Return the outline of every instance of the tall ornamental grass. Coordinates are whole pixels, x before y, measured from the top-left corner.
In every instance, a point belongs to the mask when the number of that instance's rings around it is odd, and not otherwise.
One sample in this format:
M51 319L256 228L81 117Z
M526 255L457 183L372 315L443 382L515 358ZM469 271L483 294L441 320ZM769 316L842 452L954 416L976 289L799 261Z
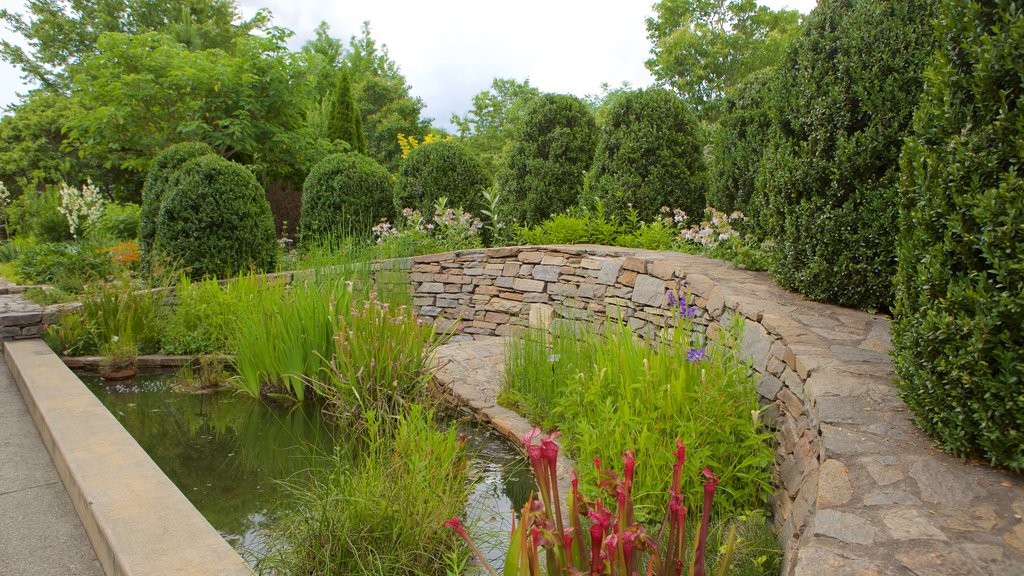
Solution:
M532 420L562 431L565 445L574 457L612 462L620 457L622 447L633 447L638 462L634 492L637 516L646 521L657 519L669 486L659 471L671 468L676 459L670 449L677 437L686 438L689 460L712 467L722 480L718 511L729 514L760 508L770 491L772 453L768 434L759 420L757 397L748 366L738 358L736 344L743 322L736 314L731 325L709 340L693 330L692 318L698 309L676 301L671 309L679 318L674 328L664 330L652 343L639 340L623 322L609 321L602 327L579 331L527 332L523 339L508 341L505 401L515 405ZM698 470L687 468L683 474L682 494L688 501L699 501L702 493ZM600 481L594 468L584 466L580 477L585 486L595 486Z
M463 566L468 553L458 537L443 526L446 519L462 513L472 485L468 481L464 444L454 427L444 429L428 409L412 405L403 415L388 417L367 411L363 427L366 445L353 460L350 453L338 450L324 461L311 482L293 485L290 489L291 502L281 508L289 511L274 531L274 537L284 544L277 553L262 562L270 573L288 575L443 575L450 565ZM389 418L397 419L392 426L383 421Z

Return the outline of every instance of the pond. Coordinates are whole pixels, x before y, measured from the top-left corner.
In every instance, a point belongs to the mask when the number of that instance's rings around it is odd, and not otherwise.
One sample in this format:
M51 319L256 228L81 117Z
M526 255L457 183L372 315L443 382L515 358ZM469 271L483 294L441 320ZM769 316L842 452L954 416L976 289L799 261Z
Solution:
M142 376L128 384L105 383L97 377L81 376L83 381L192 503L222 535L252 565L273 547L262 530L277 517L285 489L282 481L301 478L317 454L327 454L334 448L337 431L321 414L317 404L277 405L229 392L206 395L181 394L171 390L172 374ZM511 508L520 509L535 487L527 460L507 440L485 427L459 423L460 429L467 435L472 457L470 463L478 480L467 505L466 516L472 532L488 559L500 564L511 523Z

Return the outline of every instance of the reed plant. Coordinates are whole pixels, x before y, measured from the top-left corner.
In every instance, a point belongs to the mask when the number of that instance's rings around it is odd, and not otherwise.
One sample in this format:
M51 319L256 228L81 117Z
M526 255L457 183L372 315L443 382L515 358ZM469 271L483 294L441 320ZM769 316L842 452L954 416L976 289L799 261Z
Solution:
M504 401L517 407L533 420L563 431L565 445L573 457L611 461L617 458L616 447L633 446L639 463L638 480L633 490L638 518L654 520L668 485L655 471L671 467L674 457L668 449L675 437L686 437L691 460L713 466L724 482L718 510L726 514L758 509L770 492L770 467L773 455L769 435L760 420L754 385L749 368L738 356L736 343L743 326L739 315L712 339L705 338L693 321L698 311L684 300L673 302L670 312L677 321L649 342L639 339L623 322L610 320L600 328L578 331L529 331L521 341L509 340ZM695 470L685 470L681 492L689 499L699 498L702 488ZM580 477L586 486L596 486L600 480L596 471L584 469Z
M160 329L164 315L163 296L158 291L142 290L125 277L112 281L90 285L83 295L81 308L62 317L60 321L48 328L47 341L59 353L71 355L100 354L114 342L120 351L130 347L140 354L154 353L159 349Z
M372 411L364 413L361 439L366 445L354 455L341 448L320 464L312 480L289 486L290 502L282 508L289 511L275 528L273 536L284 544L277 552L263 559L260 568L265 573L292 575L352 575L375 574L432 576L446 574L451 566L464 566L467 551L456 535L442 528L446 519L461 512L470 490L464 443L454 427L444 429L431 411L413 404L403 414L383 417ZM386 419L395 419L395 425L384 424Z
M338 315L338 323L333 341L334 349L323 378L314 389L334 405L337 413L357 422L360 414L371 412L383 415L400 414L408 403L422 399L424 389L430 377L430 356L439 342L431 326L420 323L414 308L407 305L394 306L387 302L379 301L375 290L360 304L350 304L346 313Z
M295 282L289 286L249 278L232 283L231 290L247 303L236 320L234 367L238 375L237 384L241 390L254 396L266 393L303 401L308 383L312 385L326 369L334 353L333 342L340 323L340 317L346 315L355 297L356 282L339 275L328 275Z

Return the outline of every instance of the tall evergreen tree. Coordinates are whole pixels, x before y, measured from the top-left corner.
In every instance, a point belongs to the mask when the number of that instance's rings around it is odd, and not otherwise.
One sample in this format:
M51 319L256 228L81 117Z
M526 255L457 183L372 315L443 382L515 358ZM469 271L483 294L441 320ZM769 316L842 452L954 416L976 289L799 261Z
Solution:
M328 139L333 140L339 140L349 143L352 150L361 153L365 153L365 139L362 135L362 123L355 102L349 69L346 65L340 71L334 90L330 120L328 127Z

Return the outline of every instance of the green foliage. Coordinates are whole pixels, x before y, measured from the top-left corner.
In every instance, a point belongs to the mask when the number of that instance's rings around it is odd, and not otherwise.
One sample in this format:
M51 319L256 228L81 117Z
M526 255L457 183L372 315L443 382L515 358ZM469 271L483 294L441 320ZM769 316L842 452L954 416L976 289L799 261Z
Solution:
M656 216L662 206L681 208L692 218L704 209L707 179L699 130L693 115L683 101L664 89L652 88L620 94L610 101L600 132L600 137L591 175L594 194L604 202L611 212L624 212L631 206L645 219Z
M213 150L206 144L197 142L183 142L167 147L155 157L150 165L141 196L142 200L139 225L139 239L140 255L144 267L148 267L148 261L151 254L156 233L156 224L164 199L172 188L178 172L190 160L207 155L213 154Z
M240 295L241 291L231 286L224 288L215 280L206 280L193 283L183 275L176 287L176 303L166 316L160 335L161 350L167 354L188 355L228 353L236 348L234 344L237 320L244 313L246 302Z
M511 126L516 116L530 99L540 95L540 91L529 83L528 79L521 82L514 79L494 78L490 89L480 92L473 97L473 108L462 117L453 114L450 121L457 127L462 143L479 155L492 175L497 173L501 163L501 153L510 136Z
M779 283L808 297L854 307L886 309L891 304L895 266L895 235L898 195L896 187L899 152L921 92L923 67L934 44L929 27L935 3L928 0L833 0L821 4L812 12L800 38L794 42L781 69L778 100L778 136L759 171L762 214L757 215L767 237L775 241L770 272Z
M759 210L751 206L751 201L755 196L757 177L762 156L771 145L774 126L770 111L777 73L772 69L752 73L733 89L727 92L723 99L718 124L713 133L709 163L711 176L707 193L707 204L727 213L738 210L755 218Z
M335 272L324 277L300 281L289 287L275 283L266 283L256 277L244 277L232 282L227 288L232 300L241 303L242 311L236 318L233 340L234 365L239 377L235 383L244 392L257 397L266 392L300 401L304 399L307 387L322 379L334 354L335 340L342 318L349 313L354 300L368 294L366 276L349 278ZM359 291L355 292L357 279Z
M456 556L455 564L464 564L467 553L457 536L442 526L445 520L462 512L470 490L465 462L465 450L455 428L439 430L439 423L433 413L414 405L405 415L399 416L393 440L382 432L384 416L370 414L366 421L366 448L352 464L350 455L337 452L324 462L311 483L295 484L290 490L292 502L283 508L291 511L276 528L277 536L284 543L281 553L266 559L265 563L274 573L289 574L354 575L398 574L443 576L446 568L445 558Z
M451 207L460 208L469 212L477 212L482 208L483 192L491 183L483 163L458 142L441 140L422 144L410 150L401 165L394 191L394 202L396 210L411 208L425 212L430 212L439 198L445 197Z
M448 208L446 197L440 197L434 205L432 218L425 218L420 211L407 208L402 211L404 222L394 227L386 220L373 227L373 231L377 238L374 254L374 258L397 258L481 247L481 234L482 222L468 213L458 208Z
M22 279L31 283L48 284L68 292L80 293L86 283L104 279L114 272L114 266L108 254L100 245L86 242L77 243L47 243L30 246L23 249L19 255L18 268Z
M13 195L32 193L66 182L78 187L88 179L104 187L110 185L115 174L102 166L103 162L93 157L80 156L68 141L64 129L69 119L81 112L74 99L64 95L35 90L31 92L20 102L7 109L7 113L0 118L0 182L4 182Z
M158 291L146 291L126 280L121 280L94 284L83 296L81 309L63 317L59 323L48 328L48 342L58 353L70 355L86 355L104 353L114 347L129 355L154 353L158 350L159 336L163 315L163 295Z
M532 420L563 431L565 447L578 459L600 457L603 462L618 461L623 446L633 448L637 458L635 498L638 517L655 521L662 513L663 497L670 484L661 472L675 463L672 448L677 437L685 440L688 455L682 490L686 502L700 502L702 491L697 463L714 463L714 472L722 478L716 505L725 513L754 509L763 504L771 483L772 448L766 441L770 436L751 414L757 414L757 395L745 364L738 359L738 337L742 329L738 321L709 343L694 331L690 320L682 317L671 334L663 333L653 344L638 340L625 324L611 320L602 327L581 326L579 330L557 329L550 335L533 331L507 344L505 397ZM592 487L598 481L592 467L581 467L581 482ZM705 349L708 360L690 361L693 350Z
M648 37L652 43L652 58L645 63L656 79L669 85L706 116L714 116L725 93L752 73L777 65L782 59L785 49L800 30L800 13L794 10L775 11L752 0L661 0L654 5L655 16L647 18Z
M328 93L333 91L338 69L345 66L350 71L354 98L357 105L365 139L365 153L383 165L391 172L397 172L401 158L394 139L396 134L422 134L429 131L429 122L419 118L424 104L420 99L410 95L410 88L396 63L390 59L386 46L377 44L370 34L369 22L365 22L358 35L350 38L347 46L340 40L331 37L326 22L317 27L315 38L306 43L298 55L306 68L306 82L312 87L308 115L311 119L320 116L325 103L329 109Z
M282 30L271 29L267 36L246 36L235 41L230 50L191 50L167 36L153 32L135 35L107 33L99 38L96 52L88 55L74 68L75 100L82 110L67 120L69 141L84 155L103 159L105 164L120 169L124 178L114 190L115 198L137 202L144 174L157 153L176 141L204 141L222 156L243 162L270 165L269 172L288 172L287 163L303 160L304 148L310 145L311 136L300 131L304 91L296 87L299 69L289 66Z
M345 420L356 421L363 415L375 414L382 417L381 426L387 428L393 425L389 420L391 416L401 414L409 403L421 399L431 377L431 355L438 342L430 325L420 326L415 310L410 306L393 306L393 302L381 302L372 291L368 298L360 302L350 302L348 310L338 312L342 315L333 339L334 349L323 383L313 387L319 395L325 397Z
M894 356L902 394L920 426L938 439L942 447L959 456L980 455L996 466L1024 472L1024 240L1024 182L1020 174L1024 118L1019 89L1024 79L1024 16L1012 2L975 3L962 0L950 0L940 5L936 28L941 47L926 70L923 99L914 119L914 131L903 150L895 319L893 323Z
M40 242L47 243L67 242L73 240L66 218L59 212L59 195L56 187L48 187L40 193L30 189L13 201L8 210L11 231L17 236L30 237Z
M122 204L114 202L106 202L92 232L94 236L104 239L115 241L129 241L138 239L141 217L141 207L136 204Z
M352 151L365 154L365 138L362 133L362 127L361 116L355 102L353 94L350 74L347 67L342 67L333 90L330 111L329 121L327 127L327 137L331 140L338 140L348 143Z
M563 211L574 204L583 186L584 174L592 162L596 143L596 126L592 113L583 101L571 95L544 94L530 99L516 117L512 126L504 164L498 175L498 186L507 199L514 218L525 225L536 225L550 215Z
M228 277L246 270L273 271L276 252L274 223L264 192L250 171L242 166L214 155L197 157L183 165L164 197L157 221L153 253L167 261L176 262L193 277L213 276Z
M7 61L21 69L22 73L48 89L67 90L70 83L68 77L69 69L89 54L96 52L102 35L109 32L131 34L160 31L192 50L230 47L233 40L266 23L266 15L260 11L251 21L240 22L237 7L232 0L188 0L184 2L154 2L146 0L127 0L120 2L83 2L68 4L59 0L40 0L27 5L27 14L18 14L5 9L0 12L0 18L16 33L24 37L30 49L26 51L19 43L4 39L0 44L0 55Z
M391 219L394 213L393 202L393 182L386 169L370 158L356 154L337 154L323 159L310 172L303 187L302 206L300 221L301 232L304 239L331 234L368 235L372 225L382 219Z

